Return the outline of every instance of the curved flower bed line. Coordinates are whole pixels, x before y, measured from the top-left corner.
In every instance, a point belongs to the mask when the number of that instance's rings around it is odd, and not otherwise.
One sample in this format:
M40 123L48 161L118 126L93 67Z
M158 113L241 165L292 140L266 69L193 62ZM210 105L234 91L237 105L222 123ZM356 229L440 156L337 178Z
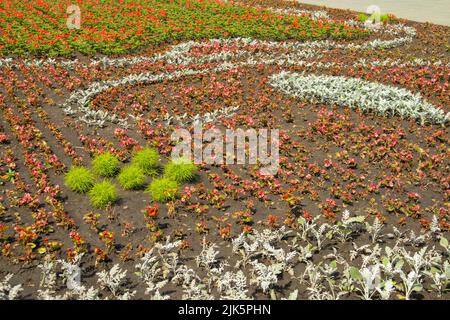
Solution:
M361 79L338 76L314 75L304 75L299 73L287 72L282 72L270 77L270 84L274 87L289 95L310 101L331 104L335 104L352 108L358 108L364 111L368 110L377 112L382 115L398 115L403 118L411 118L419 120L423 125L427 122L445 125L450 119L450 113L446 113L423 100L420 94L415 94L405 89L393 87L373 82L366 81Z
M253 65L257 63L256 61L249 61L235 64L231 63L224 63L215 68L203 70L195 70L191 69L181 70L170 73L168 72L155 75L150 73L133 74L121 79L93 83L85 90L80 90L72 94L66 102L62 106L66 114L71 115L80 112L84 114L78 119L90 125L104 126L106 122L117 123L124 128L129 126L127 119L121 119L117 117L117 115L102 110L94 111L86 106L95 96L104 91L116 87L126 85L133 85L139 83L149 83L160 82L166 80L171 80L182 77L204 74L211 72L221 72L241 66L249 65ZM70 105L76 101L79 109L75 110Z
M51 58L45 59L28 59L23 61L23 64L28 67L37 67L42 68L51 65L65 67L70 69L79 62L78 59L71 59L73 60L63 59L59 60ZM5 67L19 68L21 66L13 61L15 60L11 58L4 58L0 60L0 68Z
M140 57L114 59L104 58L100 60L92 60L91 65L103 64L105 66L113 66L118 67L145 62L153 63L160 60L164 60L169 63L180 64L188 64L193 59L186 56L193 47L222 46L226 45L233 46L263 46L269 49L288 49L292 50L309 49L367 49L390 48L403 45L411 41L416 34L416 29L402 25L390 25L386 27L392 35L397 35L405 31L405 36L389 40L382 40L376 39L366 43L360 44L340 44L334 41L325 40L323 41L309 41L305 42L291 41L271 41L248 38L214 39L202 42L194 41L190 41L172 46L171 50L163 54L158 54L152 58Z
M356 61L353 65L355 67L402 67L413 67L417 66L426 67L436 67L445 66L450 69L450 63L445 64L440 60L433 62L417 58L411 61L405 62L399 59L395 59L387 58L383 60L368 60L363 58Z
M248 38L214 39L203 43L208 46L208 43L221 45L225 44L248 45L265 45L269 48L301 49L304 48L317 49L321 48L326 49L355 49L359 50L374 49L383 49L392 48L404 45L412 41L416 34L416 29L402 24L388 25L374 31L376 32L383 31L390 34L396 38L389 40L383 40L377 39L359 44L344 44L329 40L300 42L296 41L271 41L259 40ZM89 65L96 65L101 64L105 67L110 66L120 67L128 65L132 65L146 62L153 63L161 59L167 59L167 61L174 61L169 57L172 55L179 57L181 52L176 53L180 48L183 53L189 51L192 46L198 46L199 42L195 41L189 41L173 46L169 53L159 54L153 57L137 56L138 57L111 59L106 57L97 60L93 59ZM56 65L69 68L78 63L78 59L70 60L59 60L48 58L49 59L25 60L24 65L29 66L44 67L48 65ZM13 62L12 58L0 59L0 68L5 67L18 67L19 65ZM355 21L349 20L348 23L353 24L359 24Z
M320 68L328 68L334 66L336 63L324 63L312 61L299 60L304 57L301 52L295 52L291 54L269 54L257 53L252 55L246 60L236 63L231 63L226 61L216 67L199 70L188 69L162 73L157 75L150 73L133 74L120 79L93 83L87 89L79 90L71 94L62 107L67 115L73 115L77 113L83 113L78 119L90 125L104 126L106 122L114 123L126 128L129 127L127 119L120 119L115 115L103 110L91 110L88 105L93 98L99 94L111 88L128 85L133 85L139 83L151 83L177 79L181 77L226 71L235 68L262 64L295 65L308 67L313 66ZM198 64L215 61L232 57L234 54L213 54L208 57L192 58L185 58L184 47L182 51L177 51L171 52L168 56L174 59L178 59L179 64L186 65L194 62ZM306 57L311 57L310 53L306 52ZM77 110L71 106L76 103Z
M119 119L116 115L112 115L105 111L93 111L87 106L92 99L99 94L111 88L126 85L133 85L139 83L149 83L175 79L181 77L223 71L240 66L246 66L260 64L295 65L308 67L313 66L324 68L333 67L335 63L328 64L314 61L306 61L302 59L317 58L317 53L310 48L319 48L326 44L332 47L332 43L322 41L305 43L295 42L284 42L264 41L247 38L238 38L234 39L214 39L203 42L190 41L173 46L169 52L158 54L151 58L143 57L117 59L109 59L105 58L96 63L101 63L105 65L117 65L122 66L135 63L163 61L170 64L189 66L193 64L200 65L219 62L223 62L223 64L211 69L201 71L190 69L178 71L171 73L167 72L156 75L151 73L132 74L121 79L93 83L87 89L75 91L62 106L67 114L83 113L80 120L88 124L102 126L107 122L118 123L123 127L129 127L127 119ZM445 122L446 116L432 111L427 111L426 114L417 115L412 118L421 119L423 124L426 118L439 123ZM226 51L198 56L190 54L193 49L215 48L231 47L235 51ZM285 49L293 51L288 53L274 53L254 52L262 49ZM241 58L248 58L237 64L229 63ZM404 113L400 111L401 116L411 117L411 112ZM79 106L77 112L70 106L75 103ZM438 110L431 106L425 109L429 110ZM308 50L299 50L307 46Z

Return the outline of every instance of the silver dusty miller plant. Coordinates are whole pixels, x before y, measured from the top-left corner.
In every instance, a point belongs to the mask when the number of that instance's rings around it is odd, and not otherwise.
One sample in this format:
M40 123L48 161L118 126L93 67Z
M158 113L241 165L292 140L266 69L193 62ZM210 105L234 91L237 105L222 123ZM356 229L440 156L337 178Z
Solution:
M12 279L13 275L14 274L8 274L1 280L0 281L0 300L10 300L19 299L20 297L20 292L24 290L23 289L21 284L15 285L15 286L10 284L10 280Z
M439 236L439 249L432 246L418 248L408 241L407 247L404 239L409 239L409 234L395 229L390 239L396 244L390 246L378 241L380 232L370 231L370 236L375 242L359 246L352 242L353 238L348 235L355 225L365 233L361 219L350 222L351 217L348 212L343 216L343 223L328 226L326 232L321 230L317 219L300 226L300 232L294 234L285 228L261 230L255 228L253 236L242 234L231 240L232 254L238 262L231 267L217 244L203 240L201 251L193 257L194 266L187 265L179 250L181 242L167 240L156 244L136 263L133 275L145 285L144 295L146 299L172 299L168 291L164 292L169 283L182 289L182 299L206 300L211 299L228 299L245 300L253 298L255 290L273 299L297 299L300 292L304 292L308 299L327 299L334 300L357 296L363 299L413 299L424 290L435 292L441 296L447 293L450 279L450 267L447 254L448 242L442 231ZM122 269L118 264L97 274L98 286L88 288L81 283L82 268L81 255L72 261L52 260L47 255L40 266L41 272L38 299L132 299L138 293L127 288L127 271ZM332 249L324 255L317 247L317 238L311 230L336 237L339 242L344 241L353 246L348 257L337 249L333 240L326 245ZM17 299L22 289L20 285L11 285L14 276L9 275L0 283L0 298L5 299ZM286 289L286 296L279 297L273 287L280 286L280 278L297 285ZM423 234L429 240L436 231L431 229ZM377 229L375 220L369 227Z

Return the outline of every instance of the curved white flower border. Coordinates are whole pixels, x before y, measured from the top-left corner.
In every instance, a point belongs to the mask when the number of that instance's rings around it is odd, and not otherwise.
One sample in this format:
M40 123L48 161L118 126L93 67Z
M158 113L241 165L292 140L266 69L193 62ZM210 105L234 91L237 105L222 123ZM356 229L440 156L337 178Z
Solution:
M450 113L445 114L442 110L436 108L422 99L420 94L414 94L405 89L393 87L356 78L351 78L340 76L314 75L306 75L298 73L284 71L270 77L270 84L274 87L289 95L307 100L311 102L316 102L346 106L363 110L374 111L382 115L397 115L403 118L410 118L419 119L422 124L428 122L444 124L450 119Z
M104 111L92 111L87 105L95 96L111 88L126 85L131 85L139 83L151 83L174 79L182 77L223 71L238 67L265 64L309 66L315 66L321 68L328 68L337 64L333 63L326 64L307 60L315 57L315 52L310 50L311 46L322 46L323 42L306 43L292 42L284 42L280 43L243 38L236 39L216 39L201 43L192 41L173 46L169 52L154 57L155 61L162 61L180 66L199 65L214 62L223 62L216 67L199 70L189 69L179 70L174 72L157 74L149 73L134 74L120 79L93 83L86 89L76 91L68 99L63 106L67 114L73 114L78 112L72 108L73 103L78 106L78 110L84 114L81 120L92 125L104 125L106 121L117 123L123 126L128 126L126 119L118 119L116 115L110 115ZM408 90L391 87L376 83L370 83L370 87L365 81L364 86L371 89L362 91L367 96L358 100L368 99L374 94L381 96L386 92L395 93L395 99L381 100L377 103L373 102L370 107L360 106L387 115L386 110L406 118L419 119L423 125L428 122L445 125L449 118L449 114L446 114L441 110L422 100L419 93L415 95ZM237 47L241 50L233 52L221 52L198 57L189 55L192 47L217 46L226 46L224 45ZM268 48L284 48L298 51L281 54L275 53L253 52L245 48L256 46ZM342 83L350 83L348 78L340 77ZM234 63L230 62L238 58L247 58L242 61ZM363 85L357 78L352 85ZM319 85L319 83L312 81L312 85ZM335 90L334 94L339 94L339 90ZM328 81L329 86L334 82ZM345 98L349 99L348 93ZM322 90L324 86L319 86Z
M67 115L81 113L80 120L90 125L104 126L106 122L116 123L123 127L129 127L127 119L121 119L116 115L103 110L93 111L88 106L89 102L97 95L111 88L115 87L140 83L152 83L175 79L183 77L224 71L243 66L262 64L313 66L320 68L328 68L336 65L336 63L323 63L307 60L320 57L321 49L354 49L358 50L391 48L407 44L412 41L416 34L416 29L400 24L393 25L389 24L374 32L383 31L397 37L391 40L383 40L377 39L359 44L344 44L329 40L302 42L294 41L284 42L257 40L249 38L215 39L203 42L190 41L175 45L168 52L151 57L147 56L115 59L105 58L90 61L90 66L101 65L105 67L119 67L145 63L154 63L161 61L172 64L185 66L195 64L200 65L208 63L223 62L217 66L201 70L186 69L158 74L147 73L133 74L120 79L92 83L87 89L74 91L62 106ZM399 101L384 101L387 105L374 104L361 106L385 114L387 110L402 116L421 120L421 124L427 122L445 124L449 119L449 115L421 99L420 95L415 95L407 90L390 87L381 84L364 82L365 86L371 90L370 94L376 93L381 95L385 92L397 93L396 97ZM241 49L233 52L228 51L196 57L190 55L191 48L206 46L233 46ZM281 14L300 15L309 14L312 19L329 19L328 14L324 11L315 11L299 10L294 8L284 9L264 8ZM70 68L77 64L78 60L57 60L51 59L24 61L24 65L40 67L48 65L55 65ZM340 83L340 89L349 88L345 85L363 85L362 80L338 77L339 80L322 78L328 85ZM367 61L361 59L353 64L362 66L373 65L397 65L401 62L387 59L383 61ZM294 51L284 54L254 52L247 47L262 47L270 49L288 49ZM272 85L277 88L281 88L280 82L287 75L283 73L272 77ZM305 85L319 85L316 78L313 76L301 78ZM0 68L4 66L18 67L11 58L0 60ZM303 91L295 92L294 88L281 90L292 95L302 96ZM414 60L410 65L431 65L428 61ZM362 24L350 19L346 24L353 25ZM165 123L170 123L171 118L167 115ZM410 103L411 97L415 99L416 103ZM183 119L176 117L180 124ZM245 60L233 63L237 59ZM226 110L226 116L232 115ZM433 65L440 65L439 61ZM325 89L322 84L321 90Z

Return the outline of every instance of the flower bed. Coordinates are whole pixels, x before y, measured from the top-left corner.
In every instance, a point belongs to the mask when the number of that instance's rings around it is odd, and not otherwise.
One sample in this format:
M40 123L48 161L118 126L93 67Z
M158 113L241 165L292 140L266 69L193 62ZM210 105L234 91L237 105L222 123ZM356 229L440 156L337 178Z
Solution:
M82 10L89 12L80 31L63 34L65 1L6 1L1 10L3 55L39 53L45 57L4 57L0 62L0 298L121 299L210 299L448 299L449 211L449 60L444 45L449 28L394 20L369 33L354 13L331 10L313 11L310 7L274 0L243 3L199 1L111 1L108 14L95 2L83 1ZM201 122L205 129L279 129L279 169L273 177L260 174L261 164L237 165L178 163L169 158L174 145L170 135L179 127L191 132ZM102 57L93 53L120 53L154 43L140 52ZM36 27L43 21L52 21L55 26L43 31ZM78 58L48 56L77 52ZM191 23L201 18L198 31Z
M279 39L305 39L331 37L336 38L352 38L365 32L359 28L348 27L343 24L331 21L323 23L304 18L292 17L250 7L209 0L205 1L176 1L162 0L124 2L110 1L100 3L96 1L83 1L79 6L82 18L83 28L79 30L68 31L66 24L67 19L66 10L70 2L60 1L3 1L0 13L0 21L2 26L0 40L0 53L22 54L29 52L36 54L58 55L79 52L90 54L98 52L108 54L126 52L146 45L168 41L210 38L223 36L228 37L255 37Z

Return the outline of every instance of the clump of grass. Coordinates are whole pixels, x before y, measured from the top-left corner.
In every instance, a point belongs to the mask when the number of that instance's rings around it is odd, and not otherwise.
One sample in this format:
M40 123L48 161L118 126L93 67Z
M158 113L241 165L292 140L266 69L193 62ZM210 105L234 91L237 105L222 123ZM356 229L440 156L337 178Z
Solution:
M106 207L110 204L114 203L117 199L117 191L115 185L108 181L102 181L104 182L96 183L93 187L89 193L89 197L92 205L97 208L101 209Z
M156 179L152 181L152 183L148 186L147 190L151 195L153 199L158 202L165 203L171 200L175 199L178 193L178 184L176 181L166 178L159 178L161 179Z
M84 167L73 167L66 173L64 181L67 187L68 187L73 191L79 193L85 193L92 189L94 185L95 181L94 176L90 170Z
M375 14L375 20L379 15L380 22L385 23L389 22L391 20L391 16L388 14L378 14L380 15ZM358 20L362 22L366 22L369 18L369 16L363 13L360 13L358 16Z
M383 14L380 16L380 20L382 23L386 23L390 21L391 19L391 15L387 14Z
M173 159L165 166L164 171L164 176L169 179L174 180L180 183L189 181L193 180L197 172L197 168L195 164L190 160L184 157L180 158Z
M95 173L103 177L112 177L116 175L119 171L120 167L120 163L117 157L111 153L109 152L105 152L107 153L100 154L95 157L92 162L92 166Z
M360 13L358 16L358 20L362 22L363 22L367 21L368 17L369 16L363 13Z
M124 168L119 175L117 179L124 189L129 190L134 190L139 188L142 187L145 181L146 177L143 170L139 167L135 165L131 165Z
M159 155L156 149L150 148L145 148L134 153L132 159L131 163L136 166L142 169L146 175L153 176L157 176L158 172L157 168L159 163Z

